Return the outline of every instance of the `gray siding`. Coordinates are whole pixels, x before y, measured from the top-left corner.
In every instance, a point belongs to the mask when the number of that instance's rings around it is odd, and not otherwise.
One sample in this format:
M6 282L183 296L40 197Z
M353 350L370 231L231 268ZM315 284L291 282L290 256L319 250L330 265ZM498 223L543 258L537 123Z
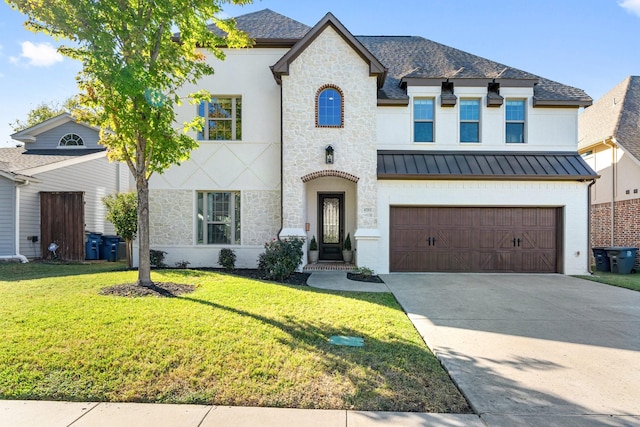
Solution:
M43 183L29 185L21 188L20 237L21 253L28 257L40 257L40 242L34 244L26 240L26 236L35 235L40 237L40 220L39 191L84 191L85 209L85 230L107 234L116 234L113 225L105 219L105 210L100 199L109 194L117 192L119 175L117 163L111 163L105 158L101 158L39 174L34 177L38 179Z
M70 133L74 133L82 137L86 148L104 148L97 143L99 139L99 133L95 130L80 124L72 122L68 122L37 136L35 142L26 144L26 148L30 150L37 149L53 149L57 148L60 140L63 136Z
M11 181L3 177L0 177L0 255L13 255L16 253L15 248L15 184Z

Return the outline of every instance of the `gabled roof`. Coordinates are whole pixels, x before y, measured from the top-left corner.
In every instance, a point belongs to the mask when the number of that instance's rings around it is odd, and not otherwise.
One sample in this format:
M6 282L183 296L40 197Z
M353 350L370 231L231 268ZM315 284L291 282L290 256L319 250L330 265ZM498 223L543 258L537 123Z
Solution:
M579 118L579 149L583 150L593 145L609 139L613 139L638 160L640 160L640 76L629 76L584 111Z
M247 33L255 42L256 46L273 45L278 45L278 44L291 46L303 37L312 28L308 26L283 15L277 13L269 9L263 10L239 16L235 18L237 28ZM224 37L224 33L214 24L210 24L209 29L219 35Z
M420 37L410 36L352 36L330 12L312 29L305 25L265 8L265 10L236 17L237 26L256 40L256 47L268 46L270 38L272 43L281 42L285 39L297 39L298 48L285 59L274 66L273 70L278 80L278 74L286 74L288 62L292 61L306 45L313 40L314 35L309 33L317 34L329 20L341 28L341 32L365 59L371 63L378 62L371 70L386 69L386 75L378 94L378 99L391 104L408 103L408 98L402 84L415 83L416 79L476 79L498 82L507 87L510 81L522 86L534 86L534 106L563 106L584 107L592 104L592 99L583 90L569 86ZM484 85L484 81L477 82Z
M360 41L351 34L333 14L327 13L311 30L306 33L304 37L297 42L271 69L279 83L282 75L288 74L289 70L289 65L328 27L332 27L354 50L369 66L369 71L371 76L377 76L378 82L378 86L382 88L386 74L386 69L375 56L370 53Z
M377 155L377 179L415 179L470 180L544 180L548 181L565 180L590 180L599 177L576 152L519 152L515 153L505 152L398 151L390 151L380 150Z
M97 149L88 149L84 150L70 149L40 150L26 150L21 146L16 148L0 148L0 171L18 174L22 172L29 174L35 169L53 165L75 159L81 160L92 159L96 153L101 153L101 156L106 156L106 150L101 148Z
M27 143L31 142L35 142L37 135L41 134L63 124L70 122L74 122L93 130L99 132L99 128L81 122L77 122L75 118L69 113L64 113L44 121L38 124L15 133L11 135L11 138L15 140Z

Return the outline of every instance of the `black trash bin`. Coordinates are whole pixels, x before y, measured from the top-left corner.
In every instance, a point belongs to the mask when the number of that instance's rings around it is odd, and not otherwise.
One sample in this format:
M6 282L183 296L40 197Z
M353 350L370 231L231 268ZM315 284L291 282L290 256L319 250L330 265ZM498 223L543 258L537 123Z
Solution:
M597 271L607 272L611 272L609 258L605 247L593 247L592 249L595 260L596 266Z
M634 268L635 264L636 255L638 248L628 247L607 247L606 249L610 264L611 272L619 274L630 274Z
M119 241L120 240L119 236L108 236L106 235L102 237L102 243L100 247L101 255L101 259L104 259L110 262L117 262Z
M87 236L87 240L85 246L85 260L96 260L100 259L101 233L89 233Z

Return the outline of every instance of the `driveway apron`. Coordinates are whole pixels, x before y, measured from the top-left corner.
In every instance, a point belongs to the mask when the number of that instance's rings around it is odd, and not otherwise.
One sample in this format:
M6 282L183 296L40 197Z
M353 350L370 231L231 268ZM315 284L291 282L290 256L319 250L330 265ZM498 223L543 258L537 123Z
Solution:
M475 409L489 425L576 425L633 426L640 425L640 293L624 289L561 275L495 274L390 274L382 276L420 333Z

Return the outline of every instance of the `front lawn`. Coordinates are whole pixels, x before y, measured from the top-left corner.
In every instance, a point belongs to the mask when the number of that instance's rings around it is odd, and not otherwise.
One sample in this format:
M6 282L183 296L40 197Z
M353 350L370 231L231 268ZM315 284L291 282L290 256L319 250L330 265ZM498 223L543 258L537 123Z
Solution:
M574 276L576 277L584 279L603 283L633 290L640 291L640 274L637 273L633 274L618 274L607 272L595 271L595 268L592 276Z
M33 263L25 264L0 264L0 399L45 399L87 401L125 401L309 408L468 413L469 406L424 343L391 294L329 292L302 286L281 285L212 272L189 270L164 270L152 272L152 280L196 285L196 291L173 298L142 297L132 298L98 294L103 287L136 281L137 271L123 271L121 263L74 265ZM363 336L365 347L332 346L327 341L331 335Z

